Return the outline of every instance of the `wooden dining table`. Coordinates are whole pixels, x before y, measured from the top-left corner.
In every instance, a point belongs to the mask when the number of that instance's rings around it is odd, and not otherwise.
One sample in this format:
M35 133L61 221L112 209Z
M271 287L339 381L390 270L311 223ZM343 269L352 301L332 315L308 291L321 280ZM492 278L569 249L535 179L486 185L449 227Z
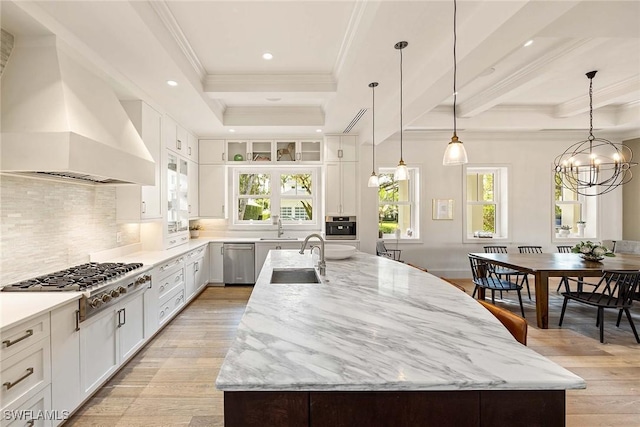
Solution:
M615 257L606 257L601 261L588 261L581 258L579 254L572 253L471 253L475 256L493 264L530 274L535 277L535 291L537 326L543 329L548 329L548 317L549 277L600 277L605 270L640 271L640 255L632 254L617 253ZM479 289L478 298L484 298L484 289Z

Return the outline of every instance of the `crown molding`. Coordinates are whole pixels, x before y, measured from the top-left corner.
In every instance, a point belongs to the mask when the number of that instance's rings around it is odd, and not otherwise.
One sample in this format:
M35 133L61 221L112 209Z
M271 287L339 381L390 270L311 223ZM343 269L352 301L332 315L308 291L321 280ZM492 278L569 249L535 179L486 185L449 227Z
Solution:
M593 97L598 102L594 102L594 109L610 104L620 97L628 95L631 92L640 92L640 76L637 75L600 89L594 91ZM579 114L584 112L589 111L589 95L584 95L556 106L554 112L554 117L567 117Z
M163 24L177 44L184 55L201 80L206 76L206 71L204 67L196 54L171 11L166 1L163 0L148 1L149 4L157 14L161 20Z

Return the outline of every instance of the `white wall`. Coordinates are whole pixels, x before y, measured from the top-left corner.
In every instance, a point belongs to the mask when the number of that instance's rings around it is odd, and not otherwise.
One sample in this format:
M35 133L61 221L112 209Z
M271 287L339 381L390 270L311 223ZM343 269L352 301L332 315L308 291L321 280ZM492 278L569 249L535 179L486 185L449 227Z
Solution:
M584 133L528 134L467 135L462 131L459 135L467 150L470 164L509 164L509 206L510 240L505 243L511 251L517 251L517 245L542 245L545 252L556 252L556 243L552 241L552 166L554 158L570 145L585 138ZM421 210L421 243L399 243L403 260L427 268L434 274L447 277L470 277L467 252L482 252L482 246L499 242L484 239L478 243L463 243L462 198L462 166L442 166L442 157L450 136L439 133L424 134L419 139L414 133L407 137L405 132L403 143L403 157L408 166L420 166L422 179ZM362 250L375 254L375 242L377 238L377 192L367 187L367 180L371 172L371 145L362 145L360 182L362 199L359 225ZM600 226L599 239L620 239L622 235L622 188L599 197ZM375 147L378 166L395 166L399 158L399 142L388 140ZM450 221L431 220L431 199L454 199L454 219ZM395 240L390 245L395 248Z
M623 204L623 239L640 241L640 166L635 166L630 171L635 174L635 178L630 182L624 185L623 192L624 203ZM639 162L640 154L640 138L623 142L636 154L632 161Z

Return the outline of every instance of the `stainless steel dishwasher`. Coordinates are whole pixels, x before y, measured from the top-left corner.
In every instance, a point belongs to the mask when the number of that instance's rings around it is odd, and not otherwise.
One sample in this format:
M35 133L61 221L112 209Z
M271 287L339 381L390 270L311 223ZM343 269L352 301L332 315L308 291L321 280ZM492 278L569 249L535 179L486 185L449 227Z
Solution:
M255 284L255 245L252 243L223 243L223 261L224 283L229 285L240 284Z

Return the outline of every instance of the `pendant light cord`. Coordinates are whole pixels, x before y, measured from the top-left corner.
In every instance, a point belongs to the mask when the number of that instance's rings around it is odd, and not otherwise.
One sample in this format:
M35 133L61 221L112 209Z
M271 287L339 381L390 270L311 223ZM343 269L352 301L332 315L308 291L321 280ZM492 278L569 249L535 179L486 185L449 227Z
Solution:
M402 48L398 50L400 50L400 144L401 154L400 161L403 162L403 89L402 91L403 85L403 61Z
M372 86L372 148L372 159L374 171L375 173L375 86Z
M453 104L454 126L454 136L457 136L457 117L456 110L457 92L456 88L457 66L456 48L457 42L456 20L457 14L457 4L456 0L454 0L454 11L453 16L454 20L453 25L453 56L454 64L453 71L454 69L453 80Z
M592 90L593 84L593 76L589 77L590 80L589 95L590 105L589 103L590 119L590 123L589 138L588 136L589 141L593 141L594 138L593 133L593 88Z

